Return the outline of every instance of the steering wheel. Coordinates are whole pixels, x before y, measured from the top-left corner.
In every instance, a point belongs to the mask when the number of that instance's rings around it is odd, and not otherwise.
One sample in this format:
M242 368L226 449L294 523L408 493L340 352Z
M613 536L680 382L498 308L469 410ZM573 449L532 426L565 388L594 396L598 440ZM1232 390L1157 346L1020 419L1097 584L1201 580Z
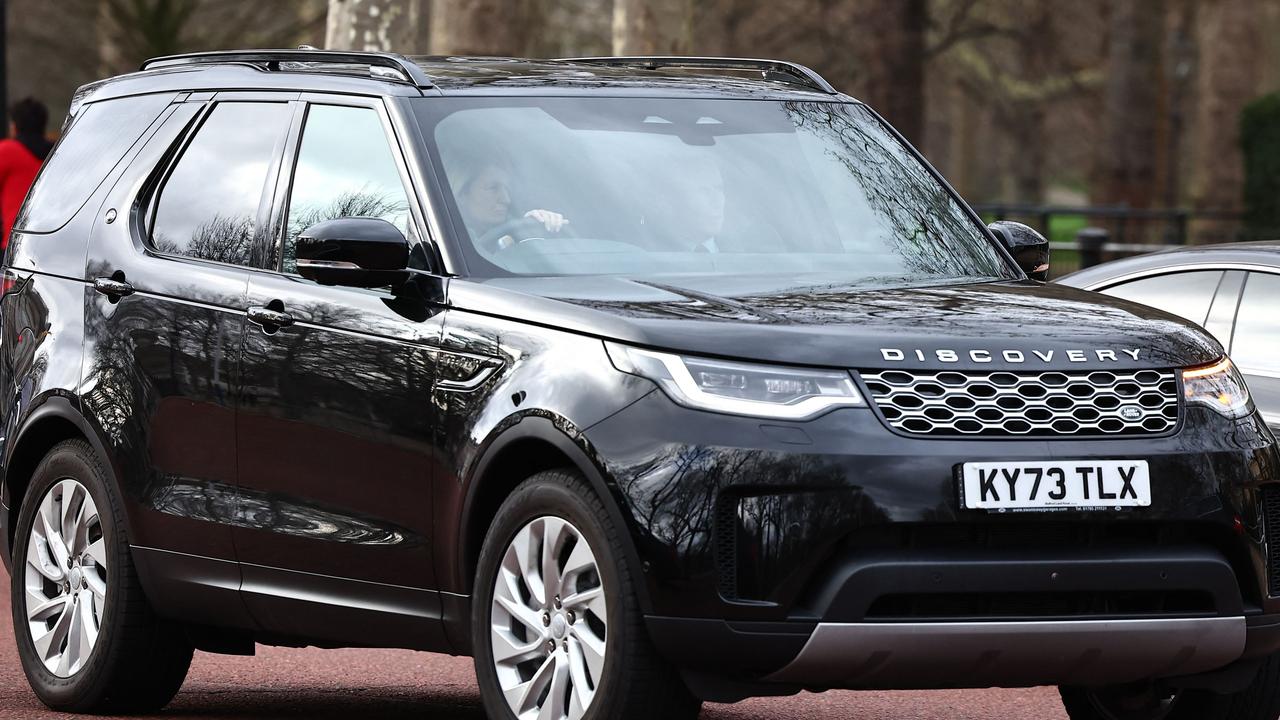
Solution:
M549 233L542 222L533 218L521 216L502 223L490 229L478 238L477 244L492 252L500 252L523 242L546 238ZM554 235L568 238L577 237L567 223ZM510 245L499 247L498 241L505 236L511 236L515 242Z

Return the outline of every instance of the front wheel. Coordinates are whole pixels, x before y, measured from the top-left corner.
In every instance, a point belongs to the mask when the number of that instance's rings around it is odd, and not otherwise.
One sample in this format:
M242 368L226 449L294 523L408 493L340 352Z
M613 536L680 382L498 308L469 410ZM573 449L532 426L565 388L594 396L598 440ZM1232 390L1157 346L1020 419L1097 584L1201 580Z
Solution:
M1071 720L1280 720L1280 654L1266 658L1254 679L1244 690L1230 694L1216 694L1206 690L1177 690L1152 682L1100 688L1060 688L1065 708Z
M478 565L472 614L476 672L489 718L511 720L622 720L695 718L700 704L684 686L677 673L658 656L649 641L635 596L634 582L622 557L621 540L600 499L580 476L569 471L546 471L529 478L502 504L485 539Z

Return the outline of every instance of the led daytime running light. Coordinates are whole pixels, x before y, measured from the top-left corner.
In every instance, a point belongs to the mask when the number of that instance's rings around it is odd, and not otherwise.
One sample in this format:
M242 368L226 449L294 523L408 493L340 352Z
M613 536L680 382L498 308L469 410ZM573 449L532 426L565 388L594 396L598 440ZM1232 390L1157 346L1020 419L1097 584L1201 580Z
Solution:
M1191 368L1183 370L1183 376L1184 380L1189 380L1211 376L1230 371L1234 366L1230 359L1224 358L1210 365L1195 368Z
M623 372L647 378L660 386L675 402L695 409L746 416L787 420L806 420L837 407L866 406L849 371L801 368L709 359L647 350L606 342L606 349L615 366Z

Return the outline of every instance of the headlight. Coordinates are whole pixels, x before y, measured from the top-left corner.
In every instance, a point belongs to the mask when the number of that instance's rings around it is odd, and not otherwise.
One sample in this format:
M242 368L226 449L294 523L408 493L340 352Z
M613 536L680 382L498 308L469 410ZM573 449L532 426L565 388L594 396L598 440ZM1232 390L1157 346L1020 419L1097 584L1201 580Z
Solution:
M766 418L797 420L808 419L833 408L865 404L849 373L835 370L818 370L716 360L657 352L606 342L606 349L614 365L621 371L650 379L656 383L677 403L696 409Z
M1253 412L1253 405L1246 385L1230 359L1226 358L1211 365L1182 370L1185 397L1189 404L1200 404L1210 407L1226 417L1236 419L1244 417Z

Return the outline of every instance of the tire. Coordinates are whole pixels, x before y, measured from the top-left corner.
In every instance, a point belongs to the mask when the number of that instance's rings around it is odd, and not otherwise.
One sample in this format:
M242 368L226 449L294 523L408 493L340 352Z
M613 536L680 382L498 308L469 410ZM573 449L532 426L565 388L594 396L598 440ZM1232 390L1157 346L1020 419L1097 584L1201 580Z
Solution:
M1167 694L1153 689L1152 684L1100 689L1060 688L1064 706L1071 720L1280 720L1280 653L1269 657L1263 662L1252 682L1243 690L1230 694L1218 694L1205 690L1181 690L1171 695L1172 702L1161 712L1153 708L1143 709L1141 699Z
M634 579L624 559L620 529L612 523L601 500L581 476L569 470L551 470L534 475L517 488L502 505L490 527L479 558L472 612L472 632L476 671L486 712L493 720L509 720L539 717L539 708L561 697L549 715L557 720L679 720L696 718L700 706L672 667L658 656L648 637L636 597ZM538 559L549 535L555 548L552 581L536 588L548 573L509 572L507 568L519 568L519 557ZM505 656L515 656L500 668L495 661L495 643ZM590 647L603 648L603 660L589 654ZM547 588L572 590L563 599ZM518 644L526 650L516 654L508 651ZM563 693L541 691L548 685ZM557 650L551 651L546 642L555 641ZM597 598L575 603L574 598Z
M52 710L74 713L144 713L164 707L182 686L194 652L182 629L155 616L142 592L125 532L124 513L96 454L84 440L70 440L57 444L38 465L25 496L16 528L11 594L14 628L21 665L35 693ZM67 509L81 521L44 530L43 519L56 518ZM97 624L97 634L74 648L56 638L80 638L80 630ZM43 600L48 611L29 619L28 610L40 610ZM37 635L48 651L37 651ZM82 588L77 592L70 587L75 580ZM73 598L72 602L57 603L60 597Z

